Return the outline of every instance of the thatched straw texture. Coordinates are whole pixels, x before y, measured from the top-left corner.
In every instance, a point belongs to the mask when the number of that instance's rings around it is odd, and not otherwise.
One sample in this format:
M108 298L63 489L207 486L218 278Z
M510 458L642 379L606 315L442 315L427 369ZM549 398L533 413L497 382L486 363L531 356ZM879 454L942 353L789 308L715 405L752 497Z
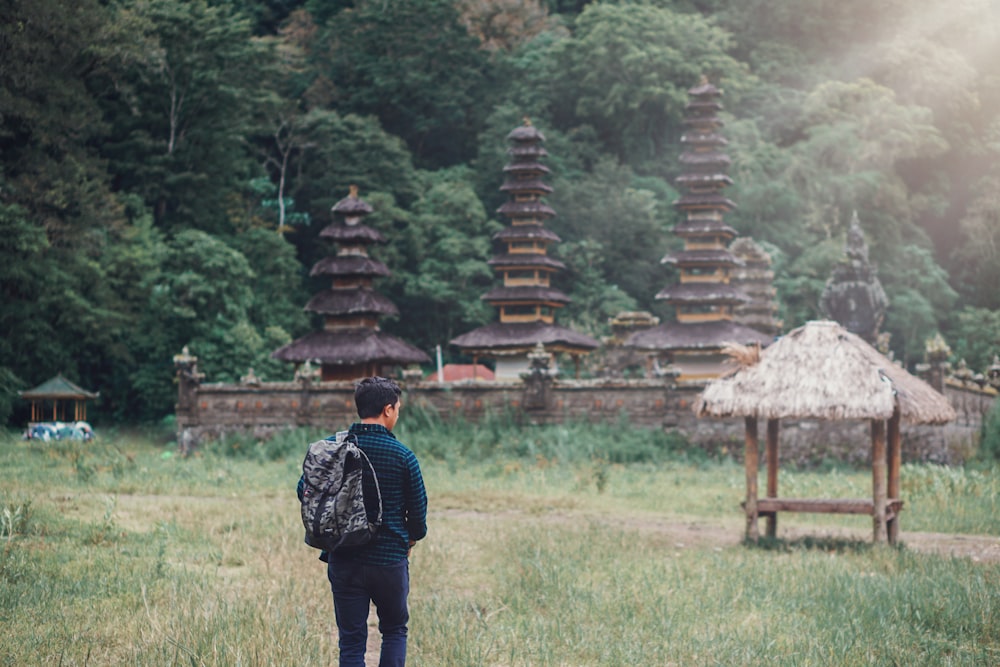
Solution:
M430 357L421 350L385 332L363 327L335 331L314 331L272 352L271 356L280 360L299 363L317 359L324 364L344 366L370 362L390 364L414 364L430 362Z
M693 407L697 416L820 419L889 419L898 404L902 420L911 423L941 424L955 419L955 411L944 397L924 382L897 366L858 336L830 321L811 322L789 333L762 351L760 361L753 365L740 368L708 384Z
M499 354L509 353L513 354L532 348L539 342L546 346L561 350L585 352L599 347L600 343L589 336L561 326L542 322L508 323L494 322L452 339L449 344L468 350L484 350Z

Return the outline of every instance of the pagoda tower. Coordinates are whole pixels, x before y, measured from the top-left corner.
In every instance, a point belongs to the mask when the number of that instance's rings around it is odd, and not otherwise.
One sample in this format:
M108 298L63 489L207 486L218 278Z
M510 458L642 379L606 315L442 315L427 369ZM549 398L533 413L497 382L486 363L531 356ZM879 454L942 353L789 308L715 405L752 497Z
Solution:
M738 323L750 327L770 336L775 336L780 332L783 323L775 317L778 309L775 299L776 291L773 285L774 274L771 268L772 259L768 253L750 237L739 237L730 244L729 249L743 263L731 272L730 283L749 297L749 302L734 307L734 320Z
M321 381L351 380L374 375L390 375L393 367L431 362L429 356L422 351L379 329L379 317L399 315L394 303L373 289L374 278L391 275L386 265L368 256L368 246L386 242L382 234L361 222L374 209L359 197L356 186L351 185L349 196L333 205L334 221L320 232L320 237L335 242L338 247L336 254L326 256L313 266L310 276L331 276L331 287L314 295L305 307L306 311L324 316L324 327L286 345L272 353L272 357L299 365L308 361L321 364Z
M723 220L724 214L733 210L736 205L721 193L733 180L725 173L732 160L721 150L729 143L719 132L723 124L717 114L722 110L720 90L703 78L701 83L688 91L690 99L685 108L685 132L680 139L686 150L679 156L683 172L675 181L684 193L673 205L685 217L672 231L684 241L683 251L666 255L661 261L678 266L681 282L662 289L655 297L674 306L675 320L633 334L627 341L628 346L663 355L678 373L677 382L702 382L718 376L727 369L722 348L727 344L768 344L772 337L734 321L734 307L750 302L750 298L731 284L731 272L743 262L728 249L737 232Z
M555 324L555 311L570 302L569 297L552 286L552 277L566 268L563 263L548 254L548 249L562 239L545 227L545 221L555 216L555 211L541 200L553 190L543 179L551 170L540 161L548 155L542 144L545 136L527 120L508 134L510 162L504 167L505 181L500 190L508 195L508 200L496 212L509 219L510 224L492 237L502 251L488 261L503 282L481 297L498 310L498 321L457 337L450 342L477 361L481 358L496 360L495 378L499 380L517 379L529 370L529 356L540 343L549 354L564 353L573 357L579 370L579 357L600 346L597 340Z

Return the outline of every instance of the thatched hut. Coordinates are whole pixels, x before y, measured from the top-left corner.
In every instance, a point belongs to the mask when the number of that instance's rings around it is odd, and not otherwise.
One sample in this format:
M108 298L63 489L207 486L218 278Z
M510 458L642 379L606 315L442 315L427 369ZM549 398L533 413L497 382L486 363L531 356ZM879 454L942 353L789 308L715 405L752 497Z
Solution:
M774 537L778 511L869 514L873 517L875 541L895 543L898 533L898 516L903 504L899 496L899 478L901 461L900 422L920 424L943 424L955 419L955 411L941 394L897 365L859 337L832 321L815 321L795 329L752 358L743 358L735 370L708 384L693 407L699 417L744 417L746 428L746 536L753 541L758 537L757 516L767 517L767 535ZM778 442L779 422L782 418L836 420L871 420L873 498L840 500L779 498L777 494ZM757 498L758 452L757 424L759 419L767 419L766 455L768 472L766 498Z

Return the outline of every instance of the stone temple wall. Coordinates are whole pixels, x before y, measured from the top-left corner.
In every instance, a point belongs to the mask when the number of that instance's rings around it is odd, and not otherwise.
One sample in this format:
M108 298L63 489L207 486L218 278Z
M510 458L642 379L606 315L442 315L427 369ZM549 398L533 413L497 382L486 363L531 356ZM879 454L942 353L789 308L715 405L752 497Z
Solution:
M691 409L701 388L676 386L662 380L625 380L557 381L541 375L526 382L467 382L443 383L419 381L402 382L407 408L417 407L439 413L444 419L460 417L474 423L488 413L501 414L521 423L548 424L569 421L614 422L623 420L644 428L678 430L694 444L711 452L743 457L744 423L742 419L697 419ZM293 427L314 427L332 432L356 420L353 398L353 383L300 381L283 383L230 384L200 383L199 376L181 377L176 414L178 442L185 451L202 441L240 432L264 438L275 431ZM976 449L981 421L992 405L995 397L982 391L946 386L946 395L960 414L955 423L940 427L902 425L904 463L919 461L959 465ZM864 465L870 458L870 423L786 420L781 423L780 460L809 467L831 460ZM764 422L759 427L763 443Z

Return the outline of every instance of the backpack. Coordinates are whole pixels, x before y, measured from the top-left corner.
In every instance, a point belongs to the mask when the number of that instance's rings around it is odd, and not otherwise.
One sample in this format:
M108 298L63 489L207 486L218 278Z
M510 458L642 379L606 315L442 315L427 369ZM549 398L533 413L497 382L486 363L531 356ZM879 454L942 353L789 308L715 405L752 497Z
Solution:
M301 507L301 515L305 531L305 542L310 546L330 552L342 547L361 546L371 540L382 523L382 499L374 469L366 454L359 448L356 436L341 430L334 436L310 444L303 463ZM362 480L366 466L374 480L378 508L374 521L369 520L364 497Z

